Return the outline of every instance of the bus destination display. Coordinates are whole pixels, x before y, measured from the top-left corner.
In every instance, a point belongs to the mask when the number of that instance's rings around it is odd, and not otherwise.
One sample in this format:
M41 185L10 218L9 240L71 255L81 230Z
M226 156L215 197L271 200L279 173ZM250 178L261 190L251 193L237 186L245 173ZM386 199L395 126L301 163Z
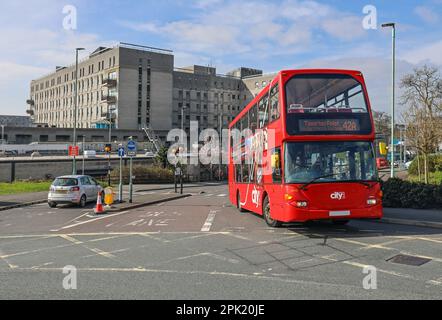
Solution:
M299 121L299 132L335 132L339 131L344 132L356 132L360 130L360 124L358 119L303 119Z

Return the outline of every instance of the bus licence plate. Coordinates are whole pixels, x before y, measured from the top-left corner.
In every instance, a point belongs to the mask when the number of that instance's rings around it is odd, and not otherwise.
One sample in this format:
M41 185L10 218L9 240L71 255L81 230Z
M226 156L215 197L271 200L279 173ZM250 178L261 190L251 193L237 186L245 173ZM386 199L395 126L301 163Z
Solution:
M350 211L330 211L329 214L330 217L349 216L351 215Z

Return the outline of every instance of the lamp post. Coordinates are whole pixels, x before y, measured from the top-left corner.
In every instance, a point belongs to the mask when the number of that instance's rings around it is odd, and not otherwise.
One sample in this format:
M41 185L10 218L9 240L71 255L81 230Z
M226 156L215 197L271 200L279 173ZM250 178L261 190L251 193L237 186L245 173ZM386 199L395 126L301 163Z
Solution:
M82 153L83 151L82 160L82 175L86 174L85 173L85 157L84 153L85 149L85 137L87 136L83 135L82 138Z
M76 48L76 57L75 74L74 95L74 120L73 141L73 145L76 150L77 142L76 130L77 124L77 114L78 94L78 52L86 49L82 48ZM74 151L72 170L72 174L75 175L77 174L76 161L76 151Z
M111 113L109 104L108 103L107 108L108 121L109 129L109 144L112 145L111 135L112 125ZM111 184L111 151L109 151L108 156L108 185L110 188Z
M392 27L392 83L391 106L391 140L390 151L391 157L390 172L391 178L394 178L394 139L395 107L395 44L396 32L395 23L386 23L382 24L382 28Z

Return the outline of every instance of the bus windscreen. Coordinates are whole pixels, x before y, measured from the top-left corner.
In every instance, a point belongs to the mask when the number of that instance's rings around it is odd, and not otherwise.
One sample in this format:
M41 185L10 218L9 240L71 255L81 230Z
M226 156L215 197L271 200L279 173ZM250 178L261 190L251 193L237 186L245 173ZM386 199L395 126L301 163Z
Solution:
M341 74L304 74L295 76L287 82L285 89L287 111L286 109L287 130L290 135L341 134L369 134L372 129L365 96L362 84L349 75Z

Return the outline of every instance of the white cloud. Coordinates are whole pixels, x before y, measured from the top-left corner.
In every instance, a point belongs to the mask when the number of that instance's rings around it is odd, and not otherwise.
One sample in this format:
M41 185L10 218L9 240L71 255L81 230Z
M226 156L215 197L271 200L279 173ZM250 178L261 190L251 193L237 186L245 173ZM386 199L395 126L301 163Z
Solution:
M225 1L222 5L206 6L201 10L197 9L191 18L162 23L149 21L141 23L136 23L129 21L119 23L133 30L147 32L164 37L172 48L219 57L225 54L251 54L262 57L282 49L289 54L308 50L313 41L319 41L312 36L317 32L329 35L333 39L344 42L364 36L365 32L362 27L362 17L339 11L331 6L313 1L285 0L279 3L253 0L251 1Z
M1 114L24 114L26 107L25 101L29 96L29 88L31 80L42 76L55 69L55 66L71 64L75 61L75 47L87 47L87 52L82 53L81 57L94 50L101 45L107 45L112 42L103 42L98 35L82 32L82 23L78 25L79 29L75 31L65 31L62 24L64 16L62 12L64 4L56 0L36 0L22 1L18 0L2 3L2 11L0 15L0 38L5 39L0 44L0 78ZM80 18L83 11L78 11ZM84 1L80 0L76 3Z
M353 16L348 16L338 19L328 19L324 20L322 24L325 31L332 36L341 40L348 41L358 38L362 37L366 31L361 27L361 18Z
M414 11L424 22L432 24L436 23L439 21L439 17L437 13L435 11L428 7L424 6L417 6Z
M408 50L403 56L403 58L410 62L415 64L422 63L432 63L438 65L442 65L442 40L422 46L415 49Z
M346 57L347 58L327 59L315 60L307 63L302 67L315 68L329 68L333 65L333 68L358 70L362 72L366 83L372 108L377 111L381 111L390 113L391 85L391 60L380 57L356 57L352 58ZM402 92L399 86L401 77L413 71L415 65L403 60L396 61L396 71L397 81L396 83L397 97L396 103L398 116L402 112L403 108L400 104L400 96Z

